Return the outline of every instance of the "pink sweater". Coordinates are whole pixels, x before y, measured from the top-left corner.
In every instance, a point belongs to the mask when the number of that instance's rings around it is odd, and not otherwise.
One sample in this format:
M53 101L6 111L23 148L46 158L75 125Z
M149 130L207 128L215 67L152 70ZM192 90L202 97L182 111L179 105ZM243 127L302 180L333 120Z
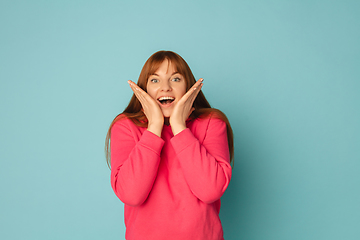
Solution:
M220 198L228 186L231 176L231 166L229 162L229 153L226 129L226 125L222 120L214 118L187 120L187 128L174 137L170 126L164 125L161 138L143 128L136 126L131 120L124 118L113 125L111 132L111 182L114 192L125 205L126 240L159 240L163 239L219 240L223 239L223 232L219 216L220 206Z

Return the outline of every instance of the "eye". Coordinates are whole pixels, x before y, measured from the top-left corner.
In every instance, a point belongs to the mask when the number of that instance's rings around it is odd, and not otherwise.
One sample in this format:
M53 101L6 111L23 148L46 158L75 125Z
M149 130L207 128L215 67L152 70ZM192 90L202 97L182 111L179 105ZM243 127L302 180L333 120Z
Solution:
M156 79L155 79L151 79L150 81L154 83L156 83L160 81Z
M172 81L177 82L179 82L181 79L178 77L176 77L172 79Z

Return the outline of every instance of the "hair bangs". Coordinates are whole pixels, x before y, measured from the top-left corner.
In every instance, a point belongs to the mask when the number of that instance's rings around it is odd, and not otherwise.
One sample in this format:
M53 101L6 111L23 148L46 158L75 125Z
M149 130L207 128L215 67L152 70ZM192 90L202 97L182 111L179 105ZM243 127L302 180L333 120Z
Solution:
M160 51L155 53L148 59L143 68L139 78L138 85L146 91L146 86L148 79L151 75L154 75L164 61L168 59L168 69L170 65L174 66L175 70L185 78L186 82L186 86L187 90L195 83L194 77L193 77L190 69L183 58L177 54L173 52L167 51Z

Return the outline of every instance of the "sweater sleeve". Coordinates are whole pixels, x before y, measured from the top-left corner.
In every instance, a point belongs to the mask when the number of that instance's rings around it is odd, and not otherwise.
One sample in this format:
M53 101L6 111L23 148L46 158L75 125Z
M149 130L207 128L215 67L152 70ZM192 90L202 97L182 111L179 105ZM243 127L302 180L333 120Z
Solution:
M197 198L206 203L211 203L219 199L226 189L230 181L232 171L230 163L230 157L227 136L227 128L226 123L219 119L211 118L209 122L204 140L201 144L198 139L194 136L190 129L188 128L176 135L171 139L171 143L175 151L186 180L192 192Z
M146 199L150 192L156 177L160 160L160 155L164 142L161 138L150 132L145 130L141 136L137 136L141 133L134 131L131 121L126 119L116 122L113 126L111 132L111 137L110 141L111 147L111 184L115 193L123 203L132 206L137 206L142 204Z

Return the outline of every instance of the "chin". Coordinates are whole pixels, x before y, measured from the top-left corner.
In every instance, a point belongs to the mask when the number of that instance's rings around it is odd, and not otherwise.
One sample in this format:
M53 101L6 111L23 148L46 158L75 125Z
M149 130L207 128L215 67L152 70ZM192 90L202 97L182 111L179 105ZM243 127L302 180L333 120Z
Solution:
M164 117L167 118L169 118L171 114L171 112L165 111L162 112Z

